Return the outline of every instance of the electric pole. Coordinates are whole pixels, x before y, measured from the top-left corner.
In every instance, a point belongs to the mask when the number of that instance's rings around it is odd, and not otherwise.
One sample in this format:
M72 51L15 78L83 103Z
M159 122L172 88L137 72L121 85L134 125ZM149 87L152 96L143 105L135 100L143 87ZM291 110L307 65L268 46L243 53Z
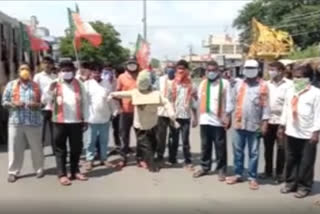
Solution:
M143 35L146 42L147 40L147 0L143 0L143 20L142 18L143 26Z

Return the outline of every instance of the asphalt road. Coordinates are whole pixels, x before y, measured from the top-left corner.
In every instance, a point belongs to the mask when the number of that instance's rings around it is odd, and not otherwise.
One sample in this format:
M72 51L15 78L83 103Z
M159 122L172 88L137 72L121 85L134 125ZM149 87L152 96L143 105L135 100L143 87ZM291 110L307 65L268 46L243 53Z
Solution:
M269 180L262 183L258 191L249 190L247 182L231 186L218 182L216 174L198 179L192 178L192 173L182 168L175 168L163 169L157 174L150 173L133 165L127 167L121 171L115 171L101 167L95 168L89 175L91 179L87 182L75 182L69 187L62 187L57 181L55 174L55 161L52 156L48 156L45 163L47 175L39 180L35 178L31 166L30 153L26 150L24 167L22 173L23 177L13 184L7 183L7 155L6 148L1 147L0 154L0 213L130 213L195 213L199 214L220 213L308 213L320 214L320 207L313 206L313 202L316 198L320 199L320 159L318 154L314 190L311 196L305 199L295 199L292 194L284 195L279 194L280 187ZM198 128L192 130L191 138L192 150L195 163L199 162L200 145ZM231 136L228 143L229 161L229 171L232 172L232 159ZM261 154L259 168L261 172L263 167L263 158ZM45 154L51 154L51 147L46 147ZM261 152L263 152L263 145L261 144Z

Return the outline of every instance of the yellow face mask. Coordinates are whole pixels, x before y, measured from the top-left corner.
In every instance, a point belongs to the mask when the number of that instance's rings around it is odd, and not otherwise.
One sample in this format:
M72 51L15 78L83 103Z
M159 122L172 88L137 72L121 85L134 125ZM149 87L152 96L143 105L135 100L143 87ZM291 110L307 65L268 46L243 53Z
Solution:
M19 73L19 77L23 80L29 80L31 76L30 71L27 69L21 69Z

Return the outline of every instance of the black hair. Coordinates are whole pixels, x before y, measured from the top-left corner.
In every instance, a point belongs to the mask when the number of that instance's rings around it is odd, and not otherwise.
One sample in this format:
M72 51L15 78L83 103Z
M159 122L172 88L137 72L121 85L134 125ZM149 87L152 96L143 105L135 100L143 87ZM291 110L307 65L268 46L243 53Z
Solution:
M97 71L102 71L102 67L101 63L97 62L91 62L90 65L90 70Z
M59 68L60 70L64 68L73 68L71 69L75 70L75 66L73 62L69 60L63 60L65 61L61 61L59 64Z
M86 61L82 62L81 61L81 66L79 67L86 69L90 69L90 63Z
M46 61L51 64L54 64L54 60L49 56L45 56L43 59L43 61Z
M187 61L185 60L179 60L176 65L176 67L181 66L183 66L187 69L189 69L189 65Z
M304 77L308 78L312 81L314 76L313 74L314 72L312 66L308 63L309 64L298 65L294 66L293 71L299 70L302 71Z
M105 62L103 66L104 68L109 67L113 68L111 67L113 67L111 62Z
M207 66L214 66L219 67L218 63L215 61L213 60L209 62L208 61Z
M121 74L125 72L125 69L123 65L118 65L117 67L116 65L115 72L116 77L117 77Z
M272 67L279 69L281 71L285 71L286 68L285 68L284 64L278 61L276 61L271 63L270 62L269 66Z

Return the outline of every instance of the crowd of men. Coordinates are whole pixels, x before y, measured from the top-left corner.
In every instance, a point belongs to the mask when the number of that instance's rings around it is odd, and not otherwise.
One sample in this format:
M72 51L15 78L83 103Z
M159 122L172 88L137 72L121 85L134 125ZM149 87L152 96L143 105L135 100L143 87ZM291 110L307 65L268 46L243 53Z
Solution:
M190 127L200 125L201 161L201 169L192 173L195 179L210 174L212 163L212 152L215 147L216 169L218 180L230 185L245 181L244 166L245 150L248 146L248 178L249 188L253 190L259 189L258 179L273 179L278 183L285 183L280 191L283 195L293 192L296 198L303 198L309 195L312 190L317 147L320 128L320 90L311 84L315 73L310 65L297 65L293 67L290 78L287 74L287 69L282 63L277 61L268 65L268 81L263 80L259 64L256 60L246 60L243 66L243 78L232 78L222 73L215 61L207 62L206 71L199 86L194 85L190 76L188 63L184 60L168 64L163 75L157 78L148 70L140 70L136 60L132 57L126 62L124 68L114 69L109 62L102 66L98 63L82 63L78 71L72 61L64 61L59 64L58 72L53 72L54 62L49 56L43 59L43 71L32 76L31 68L26 64L20 65L18 78L8 83L2 96L2 105L9 110L8 141L8 182L14 183L18 178L23 163L26 144L30 147L33 165L37 178L45 176L43 145L48 127L53 152L56 158L57 174L59 182L65 186L71 185L73 180L87 181L87 176L79 170L80 157L84 148L86 161L85 170L90 172L94 167L94 161L97 155L102 165L118 169L127 166L128 154L134 152L130 145L131 128L134 129L137 141L136 156L137 165L156 173L162 168L176 165L180 138L181 137L185 168L194 172L190 142ZM261 138L264 143L265 173L258 176L258 163ZM232 140L233 154L227 154L227 129L234 128ZM227 155L233 155L233 176L227 175ZM116 149L108 152L110 126L113 127L113 136ZM118 162L108 162L108 155L118 153L121 157ZM272 165L276 146L276 167ZM168 159L163 155L168 147ZM67 157L69 157L70 172L68 172Z

